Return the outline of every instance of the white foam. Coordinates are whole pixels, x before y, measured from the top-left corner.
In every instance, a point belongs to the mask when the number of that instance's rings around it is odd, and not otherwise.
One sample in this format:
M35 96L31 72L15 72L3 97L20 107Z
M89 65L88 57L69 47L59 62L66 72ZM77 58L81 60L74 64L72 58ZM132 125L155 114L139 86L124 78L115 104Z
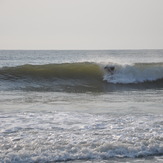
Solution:
M113 64L111 64L115 66L115 71L113 75L108 74L110 73L105 73L104 77L104 81L105 80L111 83L121 83L125 84L130 83L140 83L148 81L154 81L159 79L163 79L163 64L147 64L143 63L141 64L123 65Z
M0 121L1 126L0 127L0 141L1 147L0 160L4 160L4 162L35 162L56 161L79 160L101 159L100 160L112 158L133 158L160 155L163 153L163 149L162 116L154 115L134 115L120 116L120 117L107 114L105 115L78 113L73 112L69 113L63 112L44 112L22 113L2 115Z

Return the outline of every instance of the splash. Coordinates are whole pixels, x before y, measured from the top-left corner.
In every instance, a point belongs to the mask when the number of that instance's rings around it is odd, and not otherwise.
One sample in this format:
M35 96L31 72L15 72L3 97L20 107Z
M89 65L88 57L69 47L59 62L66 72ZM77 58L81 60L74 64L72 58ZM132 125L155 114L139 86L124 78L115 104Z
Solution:
M117 83L125 84L138 83L152 82L156 81L161 80L163 79L163 63L134 63L136 64L128 65L123 65L115 64L111 64L112 66L114 65L115 67L115 69L114 74L109 74L111 73L106 72L104 76L104 80L108 81L107 82L116 84Z

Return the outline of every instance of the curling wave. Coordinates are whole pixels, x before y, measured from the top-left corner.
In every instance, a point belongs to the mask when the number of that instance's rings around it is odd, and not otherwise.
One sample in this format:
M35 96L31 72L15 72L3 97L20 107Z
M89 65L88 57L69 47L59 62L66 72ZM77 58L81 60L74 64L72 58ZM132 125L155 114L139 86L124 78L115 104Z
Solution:
M91 91L99 92L120 90L129 89L144 89L149 88L147 89L163 88L163 63L137 63L130 65L122 65L114 63L107 63L109 64L102 63L82 62L80 63L68 63L56 64L34 65L24 65L13 67L4 67L0 69L0 85L1 89L23 89L31 91L71 91L69 92L76 91L83 92L87 91ZM103 68L107 65L114 67L114 72L111 74L108 70Z

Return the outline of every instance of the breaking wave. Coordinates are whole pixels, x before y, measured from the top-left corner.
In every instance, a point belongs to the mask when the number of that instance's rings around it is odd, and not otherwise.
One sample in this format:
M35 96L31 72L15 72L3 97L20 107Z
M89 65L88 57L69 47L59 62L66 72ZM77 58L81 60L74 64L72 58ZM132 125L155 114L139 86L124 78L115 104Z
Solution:
M69 63L55 64L35 65L31 65L27 64L14 67L4 67L0 69L0 82L1 82L0 86L4 86L4 82L11 82L7 86L12 84L15 88L16 85L27 90L35 90L50 91L48 90L57 91L62 91L70 89L71 92L73 89L83 91L81 90L90 91L102 91L122 88L127 87L133 87L137 88L141 86L141 88L151 87L152 88L159 87L163 88L163 63L137 63L130 65L126 65L114 63L104 63L82 62L77 63ZM106 66L115 66L114 72L111 75L108 70L103 68Z
M155 82L155 81L162 80L163 78L163 63L136 63L131 65L126 65L110 64L114 66L115 66L115 71L113 75L107 74L104 75L104 80L105 80L112 83L121 83L125 84L136 83Z

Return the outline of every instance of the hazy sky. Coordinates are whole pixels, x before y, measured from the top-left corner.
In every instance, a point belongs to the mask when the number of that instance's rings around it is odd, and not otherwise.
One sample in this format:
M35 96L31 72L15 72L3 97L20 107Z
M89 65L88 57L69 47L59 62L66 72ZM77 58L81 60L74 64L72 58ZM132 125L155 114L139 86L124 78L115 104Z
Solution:
M152 49L156 48L163 49L163 0L0 0L0 49Z

